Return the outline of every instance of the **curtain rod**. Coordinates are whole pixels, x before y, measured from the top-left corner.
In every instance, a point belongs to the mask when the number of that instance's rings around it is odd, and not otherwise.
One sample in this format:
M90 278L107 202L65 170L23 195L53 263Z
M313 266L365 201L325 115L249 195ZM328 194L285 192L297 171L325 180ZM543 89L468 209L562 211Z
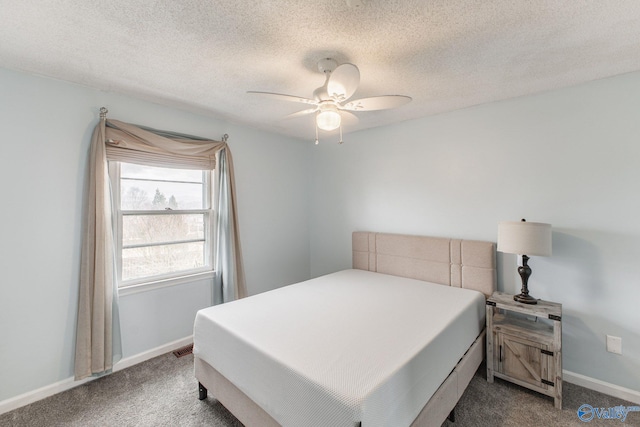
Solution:
M143 129L151 131L155 133L162 134L167 134L186 137L193 139L200 140L209 140L206 138L198 137L189 135L179 134L171 132L163 131L159 131L155 129L149 128L143 126L137 125L139 127ZM105 107L101 107L99 111L100 111L100 120L105 120L109 110ZM225 133L222 137L222 142L226 143L228 141L229 135Z

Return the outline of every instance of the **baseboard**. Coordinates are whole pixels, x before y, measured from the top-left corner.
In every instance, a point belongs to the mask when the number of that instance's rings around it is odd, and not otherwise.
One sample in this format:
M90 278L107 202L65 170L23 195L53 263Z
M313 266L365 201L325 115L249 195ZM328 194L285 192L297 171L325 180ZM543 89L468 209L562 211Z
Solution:
M186 337L136 355L128 357L117 362L114 368L114 373L150 359L170 352L187 345L193 342L193 335Z
M579 374L564 370L563 371L563 381L584 387L588 389L596 391L618 398L632 402L636 404L640 404L640 391L630 389L596 379Z
M53 395L73 388L94 380L98 378L93 377L87 378L76 382L72 376L68 378L60 381L0 402L0 414L5 413L45 398ZM114 365L113 372L119 371L153 358L167 353L187 345L193 342L193 336L189 336L152 349L139 354L122 359Z

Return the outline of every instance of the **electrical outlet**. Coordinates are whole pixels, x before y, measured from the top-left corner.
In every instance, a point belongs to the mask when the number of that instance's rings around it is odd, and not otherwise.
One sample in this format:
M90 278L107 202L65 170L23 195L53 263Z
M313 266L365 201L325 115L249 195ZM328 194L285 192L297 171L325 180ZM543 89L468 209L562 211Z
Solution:
M606 337L606 347L607 351L616 354L622 354L622 344L621 337L617 337L608 335Z

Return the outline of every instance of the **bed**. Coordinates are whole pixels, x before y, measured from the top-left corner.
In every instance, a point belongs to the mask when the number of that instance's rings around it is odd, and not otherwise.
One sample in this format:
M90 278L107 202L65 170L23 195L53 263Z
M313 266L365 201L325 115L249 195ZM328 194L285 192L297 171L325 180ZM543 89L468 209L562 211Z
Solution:
M449 415L483 359L485 298L496 290L495 243L489 242L354 231L352 238L353 268L199 311L194 326L194 364L202 400L208 391L246 426L439 426Z

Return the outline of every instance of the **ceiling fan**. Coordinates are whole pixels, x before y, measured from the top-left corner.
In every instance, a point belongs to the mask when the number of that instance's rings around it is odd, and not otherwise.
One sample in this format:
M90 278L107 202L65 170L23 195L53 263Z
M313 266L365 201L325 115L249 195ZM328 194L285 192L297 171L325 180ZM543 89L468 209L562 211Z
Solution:
M289 115L284 118L293 118L316 113L316 135L315 144L318 144L318 129L330 131L340 128L340 143L342 143L342 126L343 122L357 123L358 119L352 112L381 110L398 107L411 101L412 97L400 95L386 95L363 98L349 101L359 85L360 75L358 67L349 63L338 65L334 59L326 58L319 61L318 66L319 71L325 74L325 83L313 92L313 99L289 95L268 92L254 91L248 91L247 93L256 94L280 100L307 104L313 107Z

